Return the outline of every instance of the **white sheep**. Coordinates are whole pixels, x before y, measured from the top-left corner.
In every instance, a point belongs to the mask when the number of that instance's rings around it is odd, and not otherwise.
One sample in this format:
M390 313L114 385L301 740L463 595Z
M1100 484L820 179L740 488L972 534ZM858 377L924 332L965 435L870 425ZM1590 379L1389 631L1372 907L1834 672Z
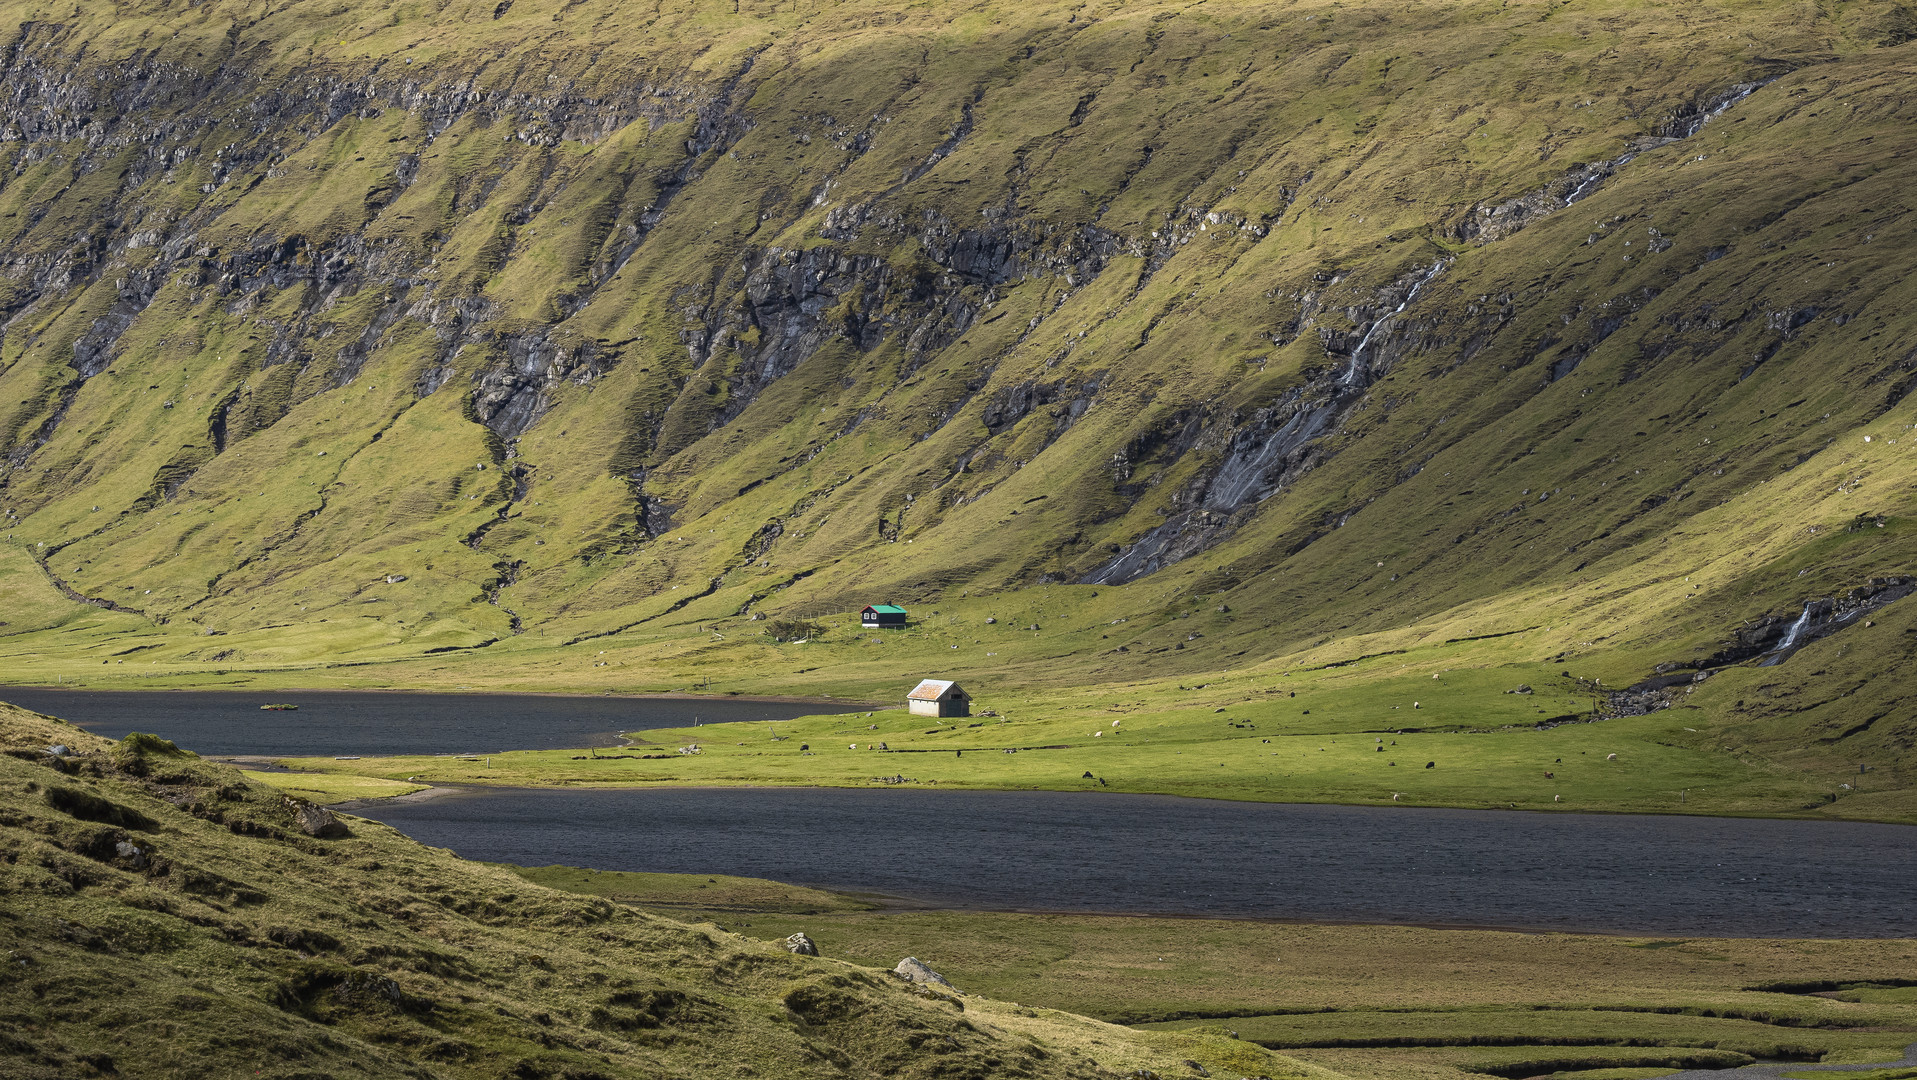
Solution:
M1611 753L1607 755L1607 761L1614 761L1618 760L1618 755L1615 753Z

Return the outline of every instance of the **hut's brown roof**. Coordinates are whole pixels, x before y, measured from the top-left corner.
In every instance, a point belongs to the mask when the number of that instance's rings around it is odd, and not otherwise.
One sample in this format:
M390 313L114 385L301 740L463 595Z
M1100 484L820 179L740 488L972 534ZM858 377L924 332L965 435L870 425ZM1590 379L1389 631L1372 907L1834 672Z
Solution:
M958 690L957 685L954 681L925 679L908 695L908 699L934 701L946 696L949 691Z

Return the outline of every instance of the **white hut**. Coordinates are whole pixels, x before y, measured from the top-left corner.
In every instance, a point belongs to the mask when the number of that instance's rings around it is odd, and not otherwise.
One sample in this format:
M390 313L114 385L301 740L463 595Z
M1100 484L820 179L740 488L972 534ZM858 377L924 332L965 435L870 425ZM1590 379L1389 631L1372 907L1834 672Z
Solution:
M912 715L936 717L969 717L970 696L954 681L927 679L917 685L908 696L908 707Z

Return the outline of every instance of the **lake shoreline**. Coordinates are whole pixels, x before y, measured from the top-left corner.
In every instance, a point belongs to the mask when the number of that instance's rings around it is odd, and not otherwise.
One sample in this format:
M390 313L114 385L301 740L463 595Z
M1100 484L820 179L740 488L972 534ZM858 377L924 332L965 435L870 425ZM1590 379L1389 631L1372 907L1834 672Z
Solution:
M1607 929L1575 929L1455 922L1418 922L1309 918L1201 913L1171 913L1129 910L1088 910L1032 906L1018 907L970 905L869 891L823 883L789 882L794 886L814 889L874 906L859 915L918 914L988 915L1002 914L1052 918L1095 918L1205 922L1249 923L1262 925L1335 928L1394 927L1440 931L1471 931L1534 936L1560 934L1622 938L1655 938L1663 935L1644 932ZM1816 939L1733 937L1737 941L1787 941ZM1917 940L1908 938L1845 939L1850 940Z
M443 775L445 762L418 768L391 758L498 755L510 748L591 754L573 747L613 748L647 739L647 731L750 721L757 726L811 716L871 712L858 704L808 699L782 701L696 695L628 696L386 690L120 692L15 688L0 695L18 707L61 718L83 730L116 739L135 731L157 735L199 754L276 765L287 759L311 759L312 763L292 765L317 771L365 772L358 759L457 783L459 777ZM262 710L269 703L297 704L298 709Z
M1407 803L1243 798L1229 795L1199 795L1164 791L980 786L906 787L877 783L856 784L752 782L725 784L679 782L669 778L596 782L494 782L475 778L457 783L419 780L430 785L425 791L375 799L355 800L352 805L373 806L454 795L484 796L519 792L657 790L728 792L771 790L790 791L859 791L896 792L901 798L913 793L1049 794L1141 798L1296 807L1455 812L1545 816L1578 815L1610 817L1817 822L1835 825L1873 824L1911 827L1911 822L1752 813L1679 813L1562 807L1550 808ZM205 759L246 769L315 776L363 775L339 770L296 768L287 764L311 759L262 755L207 755ZM1073 912L1042 909L1015 909L1028 914L1069 914ZM1390 924L1426 926L1431 929L1474 928L1439 924ZM1147 913L1111 912L1116 917L1154 917ZM1556 932L1512 926L1511 932ZM813 883L804 884L841 893L847 890ZM335 804L332 809L350 808L349 804ZM941 907L953 911L974 909ZM887 897L901 902L911 898Z
M909 793L1050 794L1168 799L1255 805L1394 810L1479 812L1554 818L1567 815L1690 820L1742 820L1917 827L1909 818L1842 817L1805 811L1794 813L1707 810L1675 811L1559 805L1514 807L1501 803L1410 802L1389 800L1261 798L1229 793L1207 794L1130 787L1079 788L951 783L902 785L875 781L836 783L825 780L784 782L770 779L720 783L681 780L671 777L643 777L634 779L542 782L518 778L497 780L463 777L456 783L421 779L426 783L446 783L449 790L482 793L525 791L761 791L863 791ZM348 771L347 764L332 769L294 768L288 762L311 763L317 760L308 755L251 758L290 772L337 773ZM626 743L629 748L666 745L642 741ZM362 760L377 766L382 759L369 755ZM520 752L507 750L492 756Z
M458 787L432 785L422 790L386 797L366 799L355 799L329 805L328 809L338 812L351 813L358 809L402 803L420 802L460 793L462 789ZM377 819L364 818L370 821Z

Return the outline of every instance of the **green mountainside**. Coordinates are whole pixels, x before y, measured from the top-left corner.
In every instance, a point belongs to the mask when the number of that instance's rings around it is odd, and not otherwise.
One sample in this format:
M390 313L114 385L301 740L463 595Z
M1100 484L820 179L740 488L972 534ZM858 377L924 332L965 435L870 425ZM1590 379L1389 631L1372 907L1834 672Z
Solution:
M1682 707L1669 737L1821 777L1872 765L1895 787L1913 761L1910 580L1917 537L1917 283L1912 279L1917 9L1885 2L1555 0L1392 5L1303 0L1024 4L740 0L102 4L9 2L0 179L0 649L6 680L110 686L235 682L823 693L893 700L920 674L1040 703L1081 686L1159 701L1225 673L1266 690L1282 672L1386 655L1337 677L1406 679L1469 670L1480 696L1447 699L1448 723L1478 723L1521 681L1570 699L1573 716ZM872 645L846 614L883 599L911 607L918 627Z

